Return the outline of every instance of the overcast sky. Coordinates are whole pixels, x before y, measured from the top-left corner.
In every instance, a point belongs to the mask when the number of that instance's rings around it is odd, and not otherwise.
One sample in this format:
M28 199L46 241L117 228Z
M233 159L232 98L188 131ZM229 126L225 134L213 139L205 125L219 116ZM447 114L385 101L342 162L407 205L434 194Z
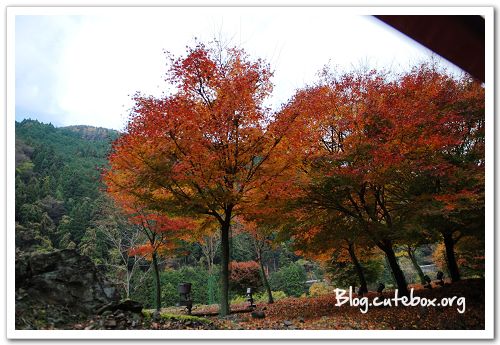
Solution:
M314 81L319 70L327 64L347 71L360 65L397 70L406 69L420 61L430 58L431 52L372 17L338 13L337 8L199 8L195 7L185 8L173 7L158 9L108 12L102 15L68 16L53 15L15 16L15 99L16 119L33 118L59 126L82 124L112 128L120 130L124 128L131 103L130 96L137 91L148 94L160 95L165 88L166 59L163 50L167 50L177 56L184 53L186 45L192 45L195 37L204 42L219 37L245 49L253 58L261 57L268 61L275 72L273 80L275 87L270 104L276 108L294 94L294 90ZM443 61L443 65L456 72L456 68Z

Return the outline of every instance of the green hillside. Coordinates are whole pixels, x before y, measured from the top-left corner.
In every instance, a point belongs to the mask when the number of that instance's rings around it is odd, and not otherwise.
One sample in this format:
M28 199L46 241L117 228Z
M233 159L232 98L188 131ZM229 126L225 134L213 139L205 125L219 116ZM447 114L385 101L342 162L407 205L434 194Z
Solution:
M88 126L74 126L57 128L50 124L45 124L35 120L24 120L15 124L16 136L16 246L22 250L38 250L79 246L103 202L103 197L100 191L100 171L106 164L106 158L113 140L119 136L118 131Z

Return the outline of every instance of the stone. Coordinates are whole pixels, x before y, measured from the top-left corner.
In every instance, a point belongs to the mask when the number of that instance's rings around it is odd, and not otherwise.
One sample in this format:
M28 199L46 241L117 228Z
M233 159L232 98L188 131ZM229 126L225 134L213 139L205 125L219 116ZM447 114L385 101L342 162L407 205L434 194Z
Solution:
M139 302L138 302L131 300L124 300L126 301L118 302L111 302L99 307L96 311L96 314L101 314L105 312L106 311L110 311L115 313L116 314L129 311L135 313L141 313L143 308L143 305Z
M118 309L125 311L129 311L137 313L139 313L142 311L143 307L142 303L128 299L127 300L120 302L117 306Z
M291 321L287 320L286 319L283 323L284 325L288 327L293 325L293 323Z
M74 322L93 314L98 307L112 302L117 303L119 299L118 290L96 267L88 256L80 255L76 250L66 249L43 253L37 252L20 254L16 253L16 297L21 290L23 299L16 298L16 310L32 321L52 323L58 327L67 323ZM34 311L41 308L45 309L52 319L34 315ZM16 327L24 330L24 325L18 325L16 317Z
M262 311L253 311L251 314L252 317L255 318L261 319L265 318L265 313Z
M112 319L108 320L104 323L104 326L109 327L116 327L117 325L117 324L116 320Z
M94 264L89 257L78 254L76 250L65 249L47 253L34 253L29 256L28 263L28 277L24 282L28 294L37 300L42 300L49 304L57 304L64 305L73 310L78 311L83 311L89 313L93 312L98 305L119 299L118 290L98 272ZM107 295L104 290L106 288L108 292Z

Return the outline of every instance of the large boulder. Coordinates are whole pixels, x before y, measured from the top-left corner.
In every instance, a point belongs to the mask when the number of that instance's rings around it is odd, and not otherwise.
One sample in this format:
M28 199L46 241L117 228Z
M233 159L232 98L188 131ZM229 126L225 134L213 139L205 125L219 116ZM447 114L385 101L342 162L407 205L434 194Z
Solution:
M16 257L16 292L23 291L22 296L18 296L20 308L30 308L36 306L61 306L75 314L86 315L94 313L97 308L105 304L119 301L120 297L115 286L107 280L98 270L89 257L80 255L76 250L67 249L44 253L35 253ZM16 310L19 307L16 302Z

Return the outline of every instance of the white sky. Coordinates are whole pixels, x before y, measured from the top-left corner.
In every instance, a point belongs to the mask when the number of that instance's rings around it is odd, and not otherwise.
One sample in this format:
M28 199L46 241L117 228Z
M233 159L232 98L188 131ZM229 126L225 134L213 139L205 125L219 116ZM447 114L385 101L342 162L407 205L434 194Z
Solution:
M148 94L160 95L166 86L163 80L167 67L163 50L167 50L178 56L185 53L185 45L192 45L195 37L204 43L218 36L244 49L254 58L263 58L270 63L275 72L273 80L275 87L270 103L275 108L292 96L296 89L314 81L319 70L326 64L348 70L362 65L400 70L405 69L431 56L431 52L372 17L341 13L334 7L320 8L289 7L273 8L228 8L170 7L172 8L135 9L102 15L68 16L16 16L15 39L16 120L34 118L60 126L83 124L123 130L131 105L130 96L137 91ZM443 60L444 65L456 72L457 68Z

